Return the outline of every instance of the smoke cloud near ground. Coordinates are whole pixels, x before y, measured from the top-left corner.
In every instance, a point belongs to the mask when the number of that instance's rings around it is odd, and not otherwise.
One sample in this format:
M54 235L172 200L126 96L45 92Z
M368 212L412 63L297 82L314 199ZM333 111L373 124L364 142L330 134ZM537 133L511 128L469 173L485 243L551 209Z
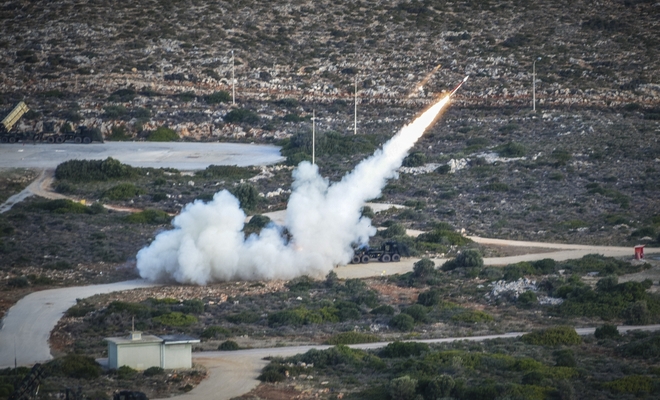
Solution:
M348 263L353 255L352 244L365 245L376 232L369 219L361 216L361 209L367 201L379 197L388 180L394 177L404 158L415 143L435 120L449 101L449 96L437 102L411 123L403 128L371 156L360 163L340 181L332 184L320 175L316 166L304 161L294 170L292 192L287 207L286 221L283 227L272 224L262 230L259 235L252 235L245 239L242 231L246 217L235 197L225 190L216 193L212 201L206 203L200 200L188 204L172 222L174 229L160 233L150 245L137 253L137 267L142 277L154 281L173 281L203 285L216 281L290 279L304 275L323 277L336 266ZM284 227L288 232L288 238L283 233Z

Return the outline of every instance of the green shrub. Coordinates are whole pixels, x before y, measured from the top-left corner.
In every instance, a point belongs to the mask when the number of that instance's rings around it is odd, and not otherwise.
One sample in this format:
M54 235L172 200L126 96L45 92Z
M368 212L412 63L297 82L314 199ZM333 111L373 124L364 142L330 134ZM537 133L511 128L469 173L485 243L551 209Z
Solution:
M69 262L63 261L62 260L51 264L47 264L42 267L42 268L52 270L60 270L58 271L74 269L73 268L73 267Z
M110 135L106 136L105 140L116 141L126 141L131 139L131 136L127 133L126 128L122 125L116 125L111 128L111 132Z
M69 160L58 165L55 172L56 179L61 180L67 180L73 182L83 182L104 181L113 179L132 178L136 173L135 169L130 166L123 164L117 160L110 157L104 160Z
M404 313L400 313L392 318L389 322L389 325L399 330L404 331L412 331L414 328L415 320L411 316Z
M283 326L298 326L323 323L324 321L337 322L340 318L336 315L338 311L337 309L317 312L301 307L296 309L279 311L268 316L268 325L272 327Z
M394 309L394 308L388 305L381 305L371 310L370 314L381 315L394 315L395 310Z
M218 178L230 180L246 180L253 177L258 174L258 170L252 167L244 167L221 165L209 165L205 170L196 172L195 175L207 178Z
M197 318L191 315L187 315L180 312L170 312L154 318L153 317L153 321L160 323L164 325L176 327L185 327L193 324L197 322Z
M69 354L61 358L52 361L47 364L51 367L51 369L55 374L71 378L84 379L88 380L98 378L101 372L101 367L92 357L75 354Z
M327 343L333 345L344 345L364 343L372 343L377 342L380 340L378 336L371 334L364 333L358 332L344 332L342 333L336 334L331 337L327 341Z
M9 287L18 288L23 288L29 286L29 282L26 276L21 276L17 277L11 278L7 280L7 284Z
M398 236L402 236L406 234L406 230L404 226L400 224L396 223L391 225L384 230L378 231L378 235L383 237L386 238L392 238Z
M227 321L235 324L239 324L243 323L250 324L255 323L261 319L260 315L258 313L250 311L242 311L241 313L226 316Z
M163 193L156 193L152 195L152 201L154 202L158 202L163 201L167 199L167 194Z
M483 259L480 253L477 250L469 249L464 251L455 258L444 263L442 267L441 267L443 271L449 271L453 270L457 268L476 268L481 269L483 266Z
M155 366L153 367L147 368L147 369L143 371L143 375L147 377L151 377L153 376L160 375L164 374L164 369L160 367Z
M496 281L502 279L503 275L503 273L502 268L496 267L486 267L480 271L479 276L480 278L489 280L490 281Z
M419 304L415 304L403 309L402 313L409 315L415 320L415 322L423 323L427 322L427 310L423 305Z
M556 262L552 259L544 259L532 262L532 264L538 274L551 274L555 272Z
M128 366L123 365L125 366L120 366L117 370L117 377L120 379L128 379L133 377L137 375L137 371L134 369Z
M445 175L449 173L451 171L451 167L450 166L445 164L446 165L442 165L435 170L435 172L441 175Z
M451 317L452 321L466 323L481 323L490 322L494 320L492 316L484 311L476 310L467 310L457 314Z
M96 310L96 307L92 304L87 303L77 298L77 304L68 309L65 314L68 317L72 317L76 318L83 317L89 313Z
M166 142L175 141L179 139L178 134L173 130L164 126L162 126L149 133L146 139L147 141L156 142Z
M421 234L416 238L416 242L423 242L436 243L446 245L465 246L473 241L463 236L459 233L451 230L435 229L435 230Z
M138 188L134 185L130 183L122 183L111 188L104 192L103 197L112 200L128 200L140 194L144 194L144 190Z
M435 267L435 263L428 258L423 258L415 263L414 262L413 269L413 275L420 278L427 277L432 275L436 273Z
M618 330L617 326L608 324L603 325L603 326L596 328L594 334L597 339L616 339L621 336Z
M452 391L455 386L455 381L451 376L442 374L444 375L435 375L427 385L424 391L424 399L435 399L448 398Z
M378 137L374 135L344 135L330 130L329 132L317 133L316 138L316 157L337 155L346 156L358 154L370 154L374 152L378 145ZM312 147L312 138L308 132L294 134L291 138L281 141L281 151L282 155L287 156L287 165L296 165L303 159L311 159Z
M417 380L413 379L406 375L395 379L391 380L388 385L388 390L391 398L399 400L414 400L417 388Z
M566 367L573 368L577 366L573 351L570 349L564 349L553 352L555 359L555 365L559 367Z
M236 342L231 340L227 340L219 345L218 350L223 351L235 351L240 349L240 347Z
M527 344L548 346L569 345L574 345L582 343L582 339L577 333L574 328L567 326L559 326L531 332L522 336L521 340Z
M203 331L200 336L204 339L210 339L220 337L226 337L230 335L231 333L228 329L218 326L210 326Z
M499 146L495 149L499 156L507 158L512 158L523 157L526 153L525 147L521 144L513 142L509 142L509 143Z
M426 162L426 156L424 153L420 152L413 152L404 158L402 165L405 167L418 167L423 166Z
M122 117L127 114L127 110L124 106L120 105L109 105L105 107L104 108L104 112L103 116L104 118L113 119L117 119Z
M396 341L389 344L379 351L378 356L384 358L394 358L417 357L424 353L429 352L430 348L426 343L412 342L406 342Z
M261 374L257 377L260 381L265 382L272 383L284 381L286 378L286 371L287 371L285 366L275 362L272 362L263 369Z
M224 116L225 122L230 123L237 123L256 124L260 122L260 118L258 114L250 110L244 109L233 109Z
M636 375L631 375L609 382L604 383L604 386L614 393L630 393L638 395L647 394L652 392L654 387L654 382L652 378L646 376Z
M492 182L483 186L484 190L498 192L504 192L509 191L509 187L507 184L500 182Z
M654 333L647 337L643 337L635 340L625 345L620 348L621 353L626 356L636 357L646 359L651 359L660 357L660 333Z
M520 305L525 306L530 306L537 303L537 296L535 292L531 291L527 291L519 295L517 300Z
M253 185L249 184L240 184L232 190L232 194L238 199L242 208L247 211L252 210L256 208L259 201L259 194L257 190Z
M218 91L208 95L204 96L204 100L209 104L214 104L225 103L231 101L231 95L229 92L225 91Z
M648 308L647 302L644 300L640 300L631 304L623 311L623 315L625 319L625 323L629 325L644 325L649 323L650 321L651 314Z
M91 212L86 206L80 203L76 202L66 199L57 199L55 200L49 200L36 202L31 205L32 208L37 209L48 211L52 213L61 214L83 214Z
M171 221L172 217L165 212L160 210L152 209L147 209L140 212L133 213L125 217L125 221L130 223L143 224L153 224L160 225L169 223Z
M267 226L271 221L271 220L268 216L257 214L258 215L254 215L246 225L247 226L252 227L256 229L261 229Z
M440 303L441 299L441 291L434 289L430 289L430 290L420 293L416 302L427 307L431 307L436 305Z

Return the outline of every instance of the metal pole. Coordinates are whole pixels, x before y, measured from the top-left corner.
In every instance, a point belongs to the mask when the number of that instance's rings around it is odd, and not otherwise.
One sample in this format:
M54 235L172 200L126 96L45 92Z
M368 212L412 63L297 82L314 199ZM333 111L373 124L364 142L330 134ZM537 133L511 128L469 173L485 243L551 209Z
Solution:
M541 60L541 57L538 57L538 58L534 60L533 65L533 112L535 112L536 111L535 104L536 97L535 96L536 77L535 74L535 64L537 60Z
M313 110L313 115L312 120L313 124L312 137L312 164L315 165L315 110Z
M232 104L236 105L235 104L235 73L234 54L234 50L231 51L232 55Z
M357 94L357 76L356 74L355 81L355 98L354 117L354 135L358 134L357 133L357 103L358 99Z

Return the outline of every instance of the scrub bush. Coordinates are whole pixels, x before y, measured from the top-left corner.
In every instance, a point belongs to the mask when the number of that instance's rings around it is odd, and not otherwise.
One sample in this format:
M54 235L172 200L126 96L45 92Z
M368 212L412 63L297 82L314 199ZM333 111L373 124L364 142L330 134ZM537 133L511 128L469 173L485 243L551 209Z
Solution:
M521 340L527 344L547 346L570 345L574 345L582 343L582 340L573 327L565 326L559 326L531 332L522 336Z

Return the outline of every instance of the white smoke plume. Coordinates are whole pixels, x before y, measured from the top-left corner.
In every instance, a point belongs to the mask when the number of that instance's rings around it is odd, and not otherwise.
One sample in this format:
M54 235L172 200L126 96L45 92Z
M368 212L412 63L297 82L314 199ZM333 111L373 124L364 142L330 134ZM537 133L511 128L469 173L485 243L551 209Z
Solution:
M174 229L159 234L149 246L140 250L137 255L137 267L142 277L154 281L172 281L203 285L215 281L290 279L304 275L321 277L331 271L334 266L347 264L353 255L352 244L365 244L376 232L369 219L361 217L361 209L367 201L379 197L388 179L393 178L409 150L433 122L449 101L448 96L434 104L420 116L405 127L371 156L360 163L339 182L333 184L319 175L317 166L304 161L293 172L294 181L287 209L285 226L290 235L289 241L282 236L282 228L273 224L263 229L259 235L252 235L245 240L242 231L246 215L240 208L238 200L226 190L216 193L212 201L206 203L200 200L187 205L172 223Z

